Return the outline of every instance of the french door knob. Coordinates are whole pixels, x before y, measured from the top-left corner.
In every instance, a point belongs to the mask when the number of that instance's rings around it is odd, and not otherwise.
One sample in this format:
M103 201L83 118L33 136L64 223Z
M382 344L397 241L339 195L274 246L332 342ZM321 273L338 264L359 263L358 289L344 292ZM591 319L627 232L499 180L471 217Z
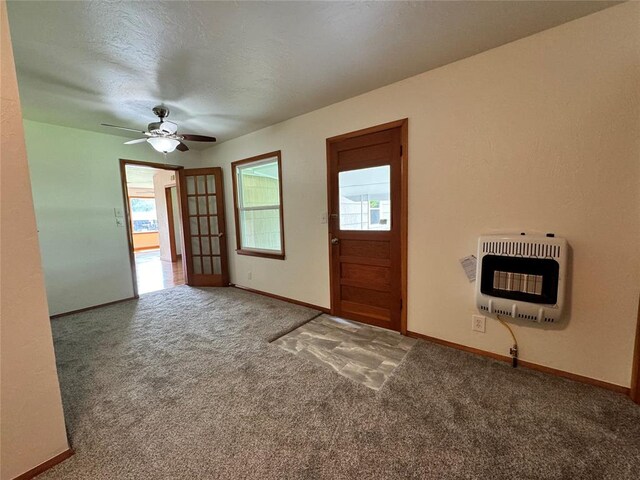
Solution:
M337 238L332 238L331 240L331 244L335 245L339 244L339 239Z

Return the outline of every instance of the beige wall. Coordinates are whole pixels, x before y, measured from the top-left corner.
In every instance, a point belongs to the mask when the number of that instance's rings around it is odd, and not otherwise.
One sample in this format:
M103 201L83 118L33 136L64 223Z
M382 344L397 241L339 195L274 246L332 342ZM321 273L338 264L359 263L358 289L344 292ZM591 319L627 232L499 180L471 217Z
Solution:
M167 211L167 205L165 193L165 187L176 186L176 171L162 170L155 174L153 179L156 203L159 233L160 255L161 259L167 261L171 261L171 257L169 231L169 227ZM174 205L174 228L176 232L176 253L181 255L181 226L178 219L175 215L177 213L176 205Z
M47 292L51 314L61 313L131 297L133 292L126 228L116 225L114 208L124 209L119 163L119 158L191 166L200 164L200 152L192 150L186 153L176 152L165 156L156 152L147 144L123 145L128 138L24 120L25 134Z
M321 220L327 209L325 138L402 118L409 117L409 218L408 327L412 331L506 355L510 343L507 331L490 319L485 335L471 330L475 285L468 283L457 259L475 252L478 235L493 232L553 232L567 239L573 248L573 271L569 317L558 326L550 328L521 321L514 322L522 359L628 387L629 383L640 271L638 242L640 238L640 4L631 1L544 32L215 146L204 152L206 163L225 167L228 245L235 247L230 161L282 149L286 261L230 255L231 278L234 283L323 306L329 306L327 225Z
M1 4L1 74L1 202L1 294L1 386L1 438L0 479L12 479L68 449L67 441L47 307L25 147L22 119L4 0Z

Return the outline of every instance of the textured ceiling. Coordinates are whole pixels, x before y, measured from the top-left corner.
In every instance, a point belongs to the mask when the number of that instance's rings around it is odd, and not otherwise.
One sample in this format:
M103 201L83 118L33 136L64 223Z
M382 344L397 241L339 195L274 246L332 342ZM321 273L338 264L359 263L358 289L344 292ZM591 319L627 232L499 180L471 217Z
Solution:
M181 132L214 135L220 142L475 54L611 6L617 2L446 2L214 2L8 1L8 9L24 116L33 120L104 132L109 131L99 123L112 123L143 129L154 119L150 108L162 102L173 110L170 119L178 123ZM211 145L190 143L191 148Z

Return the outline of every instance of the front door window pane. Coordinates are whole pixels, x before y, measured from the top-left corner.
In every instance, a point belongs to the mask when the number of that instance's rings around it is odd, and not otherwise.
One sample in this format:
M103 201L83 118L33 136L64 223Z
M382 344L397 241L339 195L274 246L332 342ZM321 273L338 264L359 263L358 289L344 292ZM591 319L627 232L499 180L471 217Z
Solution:
M391 230L390 165L339 172L338 178L339 186L339 217L341 230L366 230L387 231Z

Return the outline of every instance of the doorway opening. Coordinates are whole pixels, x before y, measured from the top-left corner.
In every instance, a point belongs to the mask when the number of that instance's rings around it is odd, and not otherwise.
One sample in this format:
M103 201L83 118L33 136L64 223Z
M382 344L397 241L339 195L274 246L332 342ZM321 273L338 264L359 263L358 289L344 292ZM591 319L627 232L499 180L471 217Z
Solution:
M128 234L134 292L134 296L185 284L185 279L182 258L183 254L180 197L178 188L179 178L178 171L183 167L127 160L121 160L120 163L126 214L124 221Z

